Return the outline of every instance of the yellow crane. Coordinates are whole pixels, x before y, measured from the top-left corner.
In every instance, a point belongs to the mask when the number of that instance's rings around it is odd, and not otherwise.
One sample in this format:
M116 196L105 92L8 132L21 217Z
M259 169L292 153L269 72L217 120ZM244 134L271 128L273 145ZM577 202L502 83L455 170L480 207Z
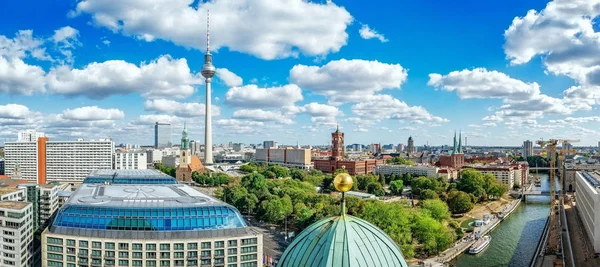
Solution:
M556 179L557 161L558 157L556 148L558 143L562 143L562 154L565 156L572 151L567 149L567 145L571 143L579 142L579 140L555 139L551 139L545 142L543 139L536 142L542 149L546 148L548 161L549 161L550 195L551 201L550 222L548 246L546 250L546 254L555 254L562 253L562 249L560 246L560 231L558 214L560 210L559 204L562 203L564 190L561 190L561 194L556 194ZM563 185L563 177L560 176L559 184Z

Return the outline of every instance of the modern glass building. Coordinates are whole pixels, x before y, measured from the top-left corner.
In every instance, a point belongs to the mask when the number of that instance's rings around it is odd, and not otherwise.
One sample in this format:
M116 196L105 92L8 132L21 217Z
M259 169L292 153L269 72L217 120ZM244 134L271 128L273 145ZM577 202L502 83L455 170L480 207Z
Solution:
M85 184L156 184L176 184L178 183L176 179L157 170L147 169L143 170L96 170L91 172L83 182Z
M155 148L160 148L171 147L172 145L172 133L171 124L167 123L162 123L156 122L155 125Z
M123 184L85 183L73 194L58 212L52 223L42 234L42 266L63 266L67 267L86 266L210 266L239 267L262 266L262 234L246 225L238 209L204 194L189 186L181 184L129 184L125 178ZM97 173L98 179L103 176Z

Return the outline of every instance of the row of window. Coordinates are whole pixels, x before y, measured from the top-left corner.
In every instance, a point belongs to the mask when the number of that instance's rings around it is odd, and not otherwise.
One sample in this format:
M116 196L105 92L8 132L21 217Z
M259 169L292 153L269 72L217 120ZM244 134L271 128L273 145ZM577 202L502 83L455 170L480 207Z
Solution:
M118 243L118 250L129 250L130 243L124 243L104 242L104 248L114 250ZM61 238L47 237L47 242L50 247L63 249L60 247L51 245L63 245L63 239ZM257 244L257 238L247 238L241 240L241 245L244 246L253 245ZM139 243L132 243L130 249L140 251L143 249L143 244ZM174 250L183 250L186 246L184 243L176 243L172 245ZM227 247L238 247L238 240L227 240ZM214 248L225 248L225 241L214 241ZM201 249L211 249L212 242L200 242ZM83 240L79 240L79 248L88 248L90 242ZM187 243L187 249L190 250L194 250L198 248L198 243L194 242L192 243ZM90 246L93 248L102 249L102 242L93 241ZM76 245L76 240L70 239L66 239L66 246L75 247ZM160 250L171 250L171 244L159 244ZM146 244L146 250L156 250L158 244ZM254 248L256 252L256 246L252 246L250 247L242 247L241 251L244 253L245 249L250 249Z
M102 265L102 260L94 260L90 261L79 261L78 264L87 266L91 262L92 266L126 266L130 266L129 260L119 260L115 262L114 260L105 260L104 265ZM143 266L144 262L146 266L152 266L150 267L159 266L172 266L170 261L166 260L157 261L151 260L141 261L143 260L131 260L131 266ZM236 263L229 263L226 267L258 267L257 262L253 261L254 262L246 262L238 264ZM64 267L63 262L51 260L48 260L48 266L53 267ZM186 266L185 264L186 262L182 260L173 260L173 266ZM198 266L199 261L195 260L187 260L187 266ZM209 265L211 264L210 260L202 260L199 265ZM74 263L67 263L65 267L75 267L78 266ZM224 264L224 261L219 261L215 260L214 264ZM115 265L116 262L119 265ZM4 262L7 263L6 259Z

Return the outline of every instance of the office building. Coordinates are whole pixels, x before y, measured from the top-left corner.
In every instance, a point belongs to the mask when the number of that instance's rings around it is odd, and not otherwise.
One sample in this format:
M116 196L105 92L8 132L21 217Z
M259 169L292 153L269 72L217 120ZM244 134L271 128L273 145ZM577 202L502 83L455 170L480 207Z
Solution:
M7 201L0 201L0 233L2 233L2 238L0 238L1 266L18 266L22 267L33 266L35 250L33 242L33 220L31 214L33 213L32 204L27 202Z
M147 169L147 156L146 152L142 151L127 151L125 152L117 150L114 156L114 169Z
M171 147L172 145L172 135L171 124L167 123L163 123L157 122L155 124L155 130L154 147L156 148L160 148Z
M45 137L41 137L35 142L5 142L6 174L14 178L17 168L20 178L40 184L46 184L47 182L82 181L92 170L99 169L112 169L113 164L114 144L111 140L105 139L86 141L79 139L76 141L50 141Z
M435 166L421 165L412 166L408 165L398 165L386 164L382 164L375 167L374 174L391 175L391 174L395 175L399 175L408 174L429 177L438 177L438 172L439 168Z
M27 130L23 131L19 131L18 133L18 137L17 141L20 142L34 142L39 139L37 138L44 137L45 137L45 134L42 132L38 132L34 130Z
M509 190L512 189L515 184L515 175L517 167L510 165L502 165L498 166L488 165L473 165L469 166L465 166L465 168L471 168L476 170L484 174L490 173L496 177L496 181L501 184L505 185ZM522 172L519 168L517 172ZM520 175L518 178L521 179Z
M577 207L576 209L581 220L588 237L592 244L595 253L600 253L600 171L580 171L576 173L575 183L576 191L575 195L577 203Z
M526 160L527 157L533 156L533 142L529 140L527 140L523 142L523 156Z
M366 174L372 173L376 165L384 164L386 160L378 159L371 159L363 160L357 159L355 160L345 159L344 133L339 131L338 127L335 132L332 133L332 144L331 157L324 159L313 159L314 168L327 173L333 173L338 169L345 167L349 174L353 175ZM258 156L258 150L257 152L257 158Z
M263 266L263 249L262 234L247 225L237 209L223 202L203 194L191 187L181 184L151 184L146 185L134 184L82 184L60 209L51 224L42 234L42 266L68 266L68 264L83 264L92 266ZM86 218L86 214L94 214L93 218Z
M191 152L192 155L199 156L202 154L203 148L204 147L202 143L199 141L195 141L193 140L189 142L189 144Z
M580 171L587 171L589 172L600 171L600 164L597 160L591 159L577 155L571 160L567 160L564 164L564 187L567 191L572 192L575 188L576 173Z
M278 148L278 145L276 141L264 141L263 143L263 147L264 149L273 148Z
M5 175L5 161L4 159L0 159L0 175Z
M270 148L256 149L255 160L258 163L263 163L283 166L292 168L307 169L312 169L313 165L311 161L311 150L293 147L286 147L282 148Z
M238 152L240 152L242 149L242 144L240 143L233 143L232 146L233 151Z

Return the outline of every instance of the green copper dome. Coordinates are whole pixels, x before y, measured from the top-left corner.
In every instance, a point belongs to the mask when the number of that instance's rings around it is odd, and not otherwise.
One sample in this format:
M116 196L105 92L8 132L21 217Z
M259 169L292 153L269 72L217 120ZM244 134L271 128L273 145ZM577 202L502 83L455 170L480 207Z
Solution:
M278 262L278 267L356 267L360 266L377 267L408 267L400 250L393 240L379 228L364 220L347 215L326 218L314 223L298 235L285 251Z

